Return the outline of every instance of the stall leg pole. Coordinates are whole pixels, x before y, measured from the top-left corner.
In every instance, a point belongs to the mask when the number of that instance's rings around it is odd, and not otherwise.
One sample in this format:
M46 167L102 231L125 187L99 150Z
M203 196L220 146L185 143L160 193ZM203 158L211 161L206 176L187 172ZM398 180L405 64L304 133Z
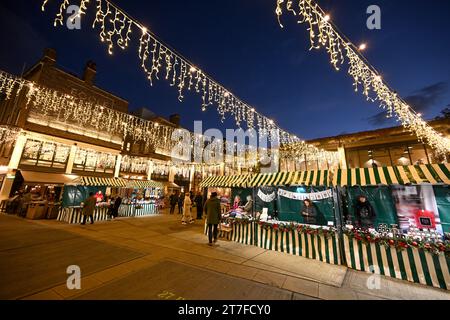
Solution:
M337 227L338 241L340 250L341 264L346 265L344 242L342 230L343 222L343 211L341 193L340 187L334 187L333 190L334 206L335 210L336 229Z

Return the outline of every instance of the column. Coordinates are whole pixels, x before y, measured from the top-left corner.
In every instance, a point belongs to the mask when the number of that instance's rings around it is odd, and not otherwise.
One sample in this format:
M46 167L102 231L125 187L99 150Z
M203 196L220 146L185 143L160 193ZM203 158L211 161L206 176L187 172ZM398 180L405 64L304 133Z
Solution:
M152 175L154 170L154 166L153 161L149 160L148 163L148 169L147 176L147 180L151 180Z
M67 163L66 172L66 174L72 174L74 162L77 150L77 146L76 145L72 145L70 151Z
M338 149L339 165L341 169L347 169L347 163L345 149L344 147L338 147Z
M122 155L118 155L116 159L115 172L114 176L115 178L119 178L120 176L121 165Z
M4 180L3 185L0 191L0 201L8 199L10 194L15 177L15 170L17 170L19 166L21 158L27 139L27 137L25 133L19 135L15 143L14 149L11 156L8 167L8 171Z
M174 183L175 181L175 166L171 165L173 166L170 166L169 171L169 183Z
M190 172L190 181L189 190L193 190L194 184L195 170L195 166L193 165L191 165Z

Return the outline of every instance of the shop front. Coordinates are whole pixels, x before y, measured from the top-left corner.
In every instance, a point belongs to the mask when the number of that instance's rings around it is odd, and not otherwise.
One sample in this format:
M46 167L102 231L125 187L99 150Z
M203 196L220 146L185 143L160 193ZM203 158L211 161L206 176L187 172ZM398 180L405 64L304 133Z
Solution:
M66 185L64 189L63 204L58 216L58 220L73 224L81 223L82 215L83 203L88 197L90 193L94 193L97 200L97 205L94 216L95 221L107 220L111 204L111 201L122 201L119 210L119 217L143 217L159 213L159 208L163 193L162 194L163 184L154 181L128 180L117 178L82 177L74 181L70 185Z
M341 264L341 258L338 233L336 227L333 192L329 185L329 171L306 171L304 172L283 172L271 174L213 177L205 180L201 185L209 191L221 191L231 195L228 201L228 209L222 213L221 235L230 240L267 249L318 260L334 264ZM308 216L302 215L304 204L306 199L310 199L315 213Z
M450 165L432 165L373 168L338 170L333 181L343 199L343 217L345 224L343 231L346 263L349 268L387 276L444 289L450 289L450 246L449 242L450 198Z

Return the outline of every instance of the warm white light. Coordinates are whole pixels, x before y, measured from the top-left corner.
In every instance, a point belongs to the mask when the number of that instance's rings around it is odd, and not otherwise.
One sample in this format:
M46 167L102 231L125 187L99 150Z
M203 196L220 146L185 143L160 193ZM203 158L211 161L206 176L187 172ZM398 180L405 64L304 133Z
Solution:
M329 16L328 14L324 16L324 20L328 22L329 20L330 22L331 17L330 19L330 14Z
M367 49L367 44L365 43L363 43L357 48L361 51L363 51Z
M190 71L192 73L198 72L197 71L197 69L195 67L191 66Z

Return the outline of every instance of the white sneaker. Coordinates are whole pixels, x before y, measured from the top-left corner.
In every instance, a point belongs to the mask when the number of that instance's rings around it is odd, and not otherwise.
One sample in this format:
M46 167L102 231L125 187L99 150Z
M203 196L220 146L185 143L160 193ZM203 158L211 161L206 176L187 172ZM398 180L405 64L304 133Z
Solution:
M187 223L186 222L182 222L182 225L187 225Z

